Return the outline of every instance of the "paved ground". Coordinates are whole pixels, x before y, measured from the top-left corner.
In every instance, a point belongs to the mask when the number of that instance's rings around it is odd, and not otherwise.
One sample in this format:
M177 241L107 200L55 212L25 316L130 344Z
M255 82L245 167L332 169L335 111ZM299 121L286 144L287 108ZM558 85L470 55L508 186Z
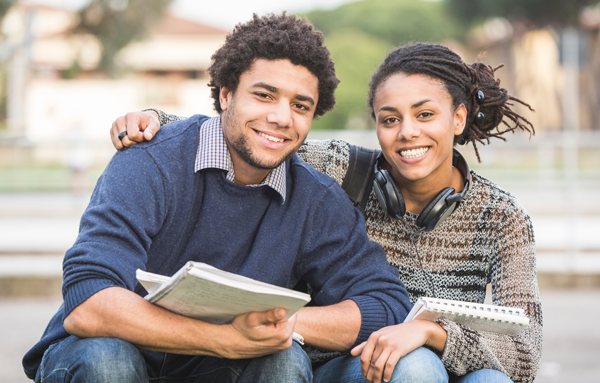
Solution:
M544 351L541 366L536 383L568 382L589 383L597 382L600 375L600 365L597 360L600 353L600 332L597 327L597 321L600 316L600 290L544 290L541 292L544 315ZM0 372L0 383L24 383L28 381L22 371L21 362L22 356L40 337L48 321L60 305L60 301L56 299L41 299L0 299Z

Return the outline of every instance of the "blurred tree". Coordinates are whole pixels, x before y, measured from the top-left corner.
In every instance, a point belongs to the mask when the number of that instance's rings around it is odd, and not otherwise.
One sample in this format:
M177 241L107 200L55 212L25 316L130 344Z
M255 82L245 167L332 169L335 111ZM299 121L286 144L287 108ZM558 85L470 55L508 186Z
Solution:
M354 29L390 42L394 45L399 45L411 41L441 41L445 39L461 39L466 31L465 27L453 17L449 17L445 8L443 2L404 0L367 0L358 2L346 4L336 9L324 11L320 10L311 12L305 15L314 25L326 35L341 29Z
M16 0L0 0L0 20L4 17L12 5L16 3L18 1Z
M99 64L99 69L114 77L117 73L117 66L114 60L119 51L131 42L144 38L150 27L160 20L171 0L91 0L89 4L85 6L79 11L80 22L75 31L89 33L97 37L102 46L102 52Z
M360 31L352 30L339 30L329 35L326 39L326 45L329 49L336 66L336 73L341 82L336 92L337 107L317 120L312 125L314 129L365 129L373 126L366 103L366 98L370 76L376 67L383 59L392 46L389 42L366 34Z
M406 0L367 0L344 5L336 9L312 11L305 15L326 37L326 44L336 65L336 72L341 81L336 93L337 107L313 123L313 129L356 129L373 127L374 125L368 111L366 99L370 75L392 47L413 41L433 41L438 42L448 39L461 39L465 34L466 28L452 16L448 16L447 11L441 2Z
M559 27L567 25L577 25L580 12L586 6L597 3L597 0L480 0L445 0L448 11L461 20L467 23L480 22L486 18L498 16L506 18L511 21L518 21L529 24L533 27L541 27L550 26Z

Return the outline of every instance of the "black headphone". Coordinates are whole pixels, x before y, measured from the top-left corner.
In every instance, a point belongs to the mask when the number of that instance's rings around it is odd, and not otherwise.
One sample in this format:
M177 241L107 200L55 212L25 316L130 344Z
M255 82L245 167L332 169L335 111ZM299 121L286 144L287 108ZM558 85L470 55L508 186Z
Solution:
M416 220L416 224L424 231L430 231L434 229L446 219L456 208L463 199L469 189L470 183L470 169L465 159L457 150L453 149L453 155L452 164L462 172L465 177L465 185L463 189L460 193L454 194L455 188L446 187L435 196L425 207ZM378 168L378 164L382 154L380 154L378 159L375 163L375 177L373 182L374 190L380 204L390 217L397 219L402 219L406 211L404 200L394 180L387 170Z

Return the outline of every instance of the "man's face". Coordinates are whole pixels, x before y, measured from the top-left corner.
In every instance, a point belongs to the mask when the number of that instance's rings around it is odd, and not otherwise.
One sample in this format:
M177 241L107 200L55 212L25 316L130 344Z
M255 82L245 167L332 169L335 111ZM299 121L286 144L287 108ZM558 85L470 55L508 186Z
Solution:
M310 129L318 98L318 79L306 67L293 65L289 60L273 60L257 59L250 68L240 76L239 85L234 93L227 88L221 88L220 101L223 112L221 116L224 135L230 150L237 178L240 171L254 174L263 178L274 168L293 155L304 141Z

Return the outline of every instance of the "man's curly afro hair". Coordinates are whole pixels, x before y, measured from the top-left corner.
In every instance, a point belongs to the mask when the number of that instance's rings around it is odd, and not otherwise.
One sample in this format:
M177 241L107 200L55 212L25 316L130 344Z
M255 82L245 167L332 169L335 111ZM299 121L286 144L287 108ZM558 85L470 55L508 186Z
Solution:
M211 77L210 86L215 109L218 113L222 112L219 100L220 87L226 87L234 92L237 88L241 74L250 69L256 59L276 60L285 59L296 65L305 67L318 78L318 92L319 97L314 116L320 116L335 107L335 100L334 93L339 81L335 74L335 68L328 49L323 44L324 38L322 33L318 31L304 18L300 18L294 15L288 15L284 13L280 15L269 15L261 17L254 14L253 19L243 24L238 24L231 33L227 36L225 44L213 54L209 73Z

